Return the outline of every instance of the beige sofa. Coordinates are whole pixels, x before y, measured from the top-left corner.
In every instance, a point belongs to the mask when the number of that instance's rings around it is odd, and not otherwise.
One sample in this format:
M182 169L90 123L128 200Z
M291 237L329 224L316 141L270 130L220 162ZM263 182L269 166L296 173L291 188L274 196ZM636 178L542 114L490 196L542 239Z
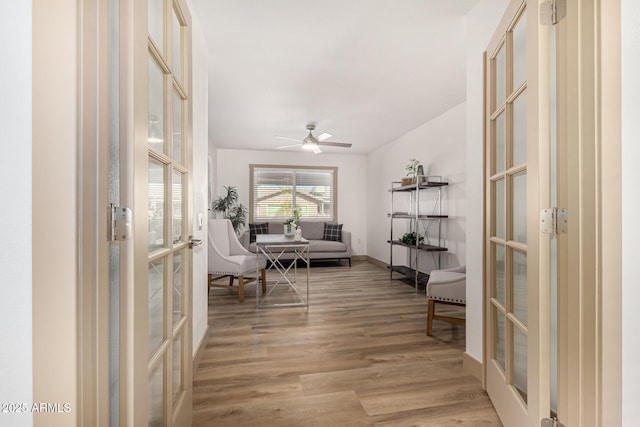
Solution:
M302 236L309 241L309 254L311 260L329 259L348 260L349 266L351 266L352 249L351 248L351 232L342 230L342 242L323 240L324 230L324 222L310 221L301 221L300 226L302 230ZM256 252L256 243L250 241L250 233L247 229L241 236L240 241L245 248L254 253ZM284 230L284 224L280 222L268 222L268 234L283 234ZM293 254L285 254L280 258L284 260L293 258Z

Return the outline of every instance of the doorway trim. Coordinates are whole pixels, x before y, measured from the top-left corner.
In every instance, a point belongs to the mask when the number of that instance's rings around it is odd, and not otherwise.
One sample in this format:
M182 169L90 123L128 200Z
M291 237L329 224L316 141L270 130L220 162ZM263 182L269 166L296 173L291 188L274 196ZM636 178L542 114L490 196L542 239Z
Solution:
M565 138L568 187L578 189L567 193L558 201L569 209L570 221L568 238L558 250L566 254L566 289L560 296L559 307L565 306L567 315L564 323L559 319L559 369L567 378L559 383L559 411L561 421L569 425L593 426L606 425L621 425L622 419L622 230L621 212L622 202L621 183L621 4L620 0L568 0L567 17L559 26L559 43L558 59L565 90L559 94L564 103L559 110L559 138Z

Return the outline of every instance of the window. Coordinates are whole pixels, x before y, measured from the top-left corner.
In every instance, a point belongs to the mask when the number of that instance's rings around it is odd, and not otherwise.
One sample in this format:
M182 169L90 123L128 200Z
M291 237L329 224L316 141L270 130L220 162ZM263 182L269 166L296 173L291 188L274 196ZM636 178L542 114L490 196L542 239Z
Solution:
M337 219L337 167L314 167L263 165L250 165L250 180L252 190L250 196L250 222L285 220L293 216L293 210L298 209L303 219L310 220L333 222Z

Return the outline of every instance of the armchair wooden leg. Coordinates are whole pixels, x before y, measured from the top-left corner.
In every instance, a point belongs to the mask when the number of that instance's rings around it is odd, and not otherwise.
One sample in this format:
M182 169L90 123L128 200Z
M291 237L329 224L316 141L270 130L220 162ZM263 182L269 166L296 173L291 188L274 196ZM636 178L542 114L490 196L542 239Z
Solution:
M232 287L233 285L234 276L233 275L229 275L229 287Z
M263 293L267 292L266 291L266 269L262 269L261 272L261 288Z
M239 275L238 278L238 283L239 293L239 297L238 295L239 302L243 302L244 300L244 277L241 275Z
M426 334L428 336L432 336L432 326L435 313L435 301L429 298L428 303L427 319Z

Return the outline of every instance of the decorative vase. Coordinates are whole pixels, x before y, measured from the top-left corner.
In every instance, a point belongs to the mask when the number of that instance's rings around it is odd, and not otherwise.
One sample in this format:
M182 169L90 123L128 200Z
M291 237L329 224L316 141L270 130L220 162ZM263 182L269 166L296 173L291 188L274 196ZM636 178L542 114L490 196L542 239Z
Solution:
M284 226L284 235L287 236L293 236L295 232L295 226L291 223L285 223Z
M296 227L294 240L297 241L301 241L302 237L302 231L300 227Z

